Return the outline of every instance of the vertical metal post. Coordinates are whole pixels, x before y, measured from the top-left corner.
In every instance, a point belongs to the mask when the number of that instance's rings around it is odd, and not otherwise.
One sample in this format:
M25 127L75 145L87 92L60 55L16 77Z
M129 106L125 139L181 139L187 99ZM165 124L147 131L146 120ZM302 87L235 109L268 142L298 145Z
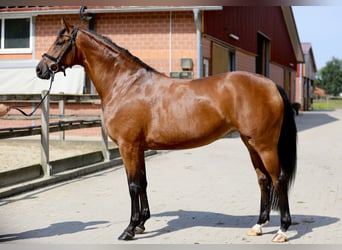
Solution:
M41 112L41 165L43 169L44 175L46 177L51 176L51 166L49 160L49 106L50 98L48 94L41 105L42 114ZM42 97L46 96L47 90L43 90L45 91L42 91Z
M64 116L65 112L65 101L66 100L62 99L58 101L59 114L60 118ZM64 130L59 132L59 137L61 141L65 141L65 132ZM62 92L59 94L63 95L64 93Z
M172 31L173 33L172 26L172 21L173 23L172 16L172 11L170 11L169 14L170 15L169 22L169 72L171 73L173 69L172 64L172 42L173 36Z
M196 25L196 35L197 53L197 78L202 78L203 76L203 68L202 41L202 13L199 9L193 9L194 16L194 20Z
M102 153L105 161L109 161L110 159L110 155L108 143L108 135L105 127L104 120L104 112L102 106L101 108L101 126L102 144Z

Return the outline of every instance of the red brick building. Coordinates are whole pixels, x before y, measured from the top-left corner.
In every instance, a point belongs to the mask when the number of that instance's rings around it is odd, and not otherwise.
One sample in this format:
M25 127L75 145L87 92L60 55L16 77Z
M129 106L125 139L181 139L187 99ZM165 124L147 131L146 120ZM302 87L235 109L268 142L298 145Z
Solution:
M99 33L108 37L157 70L166 74L178 77L192 77L196 78L230 71L241 70L259 73L268 76L278 84L284 87L291 100L295 102L295 94L296 65L304 60L291 7L269 6L249 6L239 7L235 6L157 7L135 7L89 6L85 13L93 16L91 21L87 22L80 19L78 6L60 6L56 7L0 7L1 36L0 59L0 92L5 93L20 93L33 92L40 93L40 89L46 89L47 84L36 78L34 68L44 52L49 48L61 27L60 18L63 17L72 24L85 27L89 27ZM54 92L79 93L93 93L92 85L85 81L82 69L77 68L73 71L67 72L67 77L58 76L52 90ZM182 62L189 66L182 66Z
M267 6L251 7L253 6L237 7L208 6L198 7L108 7L88 6L87 12L94 14L92 26L95 31L109 37L119 45L129 50L148 64L160 71L168 75L172 72L182 71L181 64L181 58L191 58L193 65L192 71L195 78L224 71L243 70L264 74L284 86L289 94L294 97L294 84L296 64L304 60L292 12L291 7ZM36 7L0 8L0 18L5 34L0 51L0 70L5 64L18 65L17 69L27 65L34 65L51 44L60 28L60 18L63 17L75 25L84 26L90 26L87 22L81 20L78 14L79 7ZM23 35L18 35L21 40L28 39L27 44L17 45L25 48L6 48L6 31L12 29L18 29L18 25L29 30Z
M314 55L311 43L302 43L301 45L304 54L305 62L297 65L296 89L296 99L295 101L301 104L301 109L305 111L312 110L313 94L314 88L313 84L317 71Z

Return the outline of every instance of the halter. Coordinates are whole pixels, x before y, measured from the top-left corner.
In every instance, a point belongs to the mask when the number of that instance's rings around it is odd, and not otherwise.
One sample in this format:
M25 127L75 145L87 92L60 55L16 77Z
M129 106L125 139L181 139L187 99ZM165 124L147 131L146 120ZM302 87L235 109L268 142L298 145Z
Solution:
M75 54L75 45L74 47L76 36L78 31L78 27L76 26L73 31L71 35L66 34L62 34L62 31L59 35L59 37L65 36L70 38L69 43L67 47L64 51L65 52L61 53L59 57L57 58L46 53L45 52L42 56L43 58L45 57L49 59L54 62L55 62L55 64L49 65L47 64L51 76L52 78L57 71L59 67L60 68L64 75L65 76L66 76L65 69L65 67L61 62L66 53L70 48L71 46L72 52L72 58L74 58ZM51 67L56 65L58 65L58 67L53 67L53 68Z

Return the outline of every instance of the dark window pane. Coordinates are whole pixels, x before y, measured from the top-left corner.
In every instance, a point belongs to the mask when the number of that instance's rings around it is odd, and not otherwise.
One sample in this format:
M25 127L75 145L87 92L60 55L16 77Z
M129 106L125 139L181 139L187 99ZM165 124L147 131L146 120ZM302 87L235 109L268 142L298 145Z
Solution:
M5 48L29 48L30 30L30 19L28 18L25 18L21 19L6 19L5 22Z

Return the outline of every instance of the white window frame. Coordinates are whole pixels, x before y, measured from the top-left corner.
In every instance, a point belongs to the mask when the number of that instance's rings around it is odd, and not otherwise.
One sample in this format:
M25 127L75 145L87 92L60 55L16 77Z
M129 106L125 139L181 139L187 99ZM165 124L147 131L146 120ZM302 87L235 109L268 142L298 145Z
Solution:
M23 16L19 15L21 16L8 16L0 17L1 21L1 33L0 50L0 54L29 54L33 52L33 36L34 38L33 31L33 20L32 16ZM7 48L9 49L4 48L5 42L5 20L8 19L22 19L24 18L28 18L30 19L29 48Z

